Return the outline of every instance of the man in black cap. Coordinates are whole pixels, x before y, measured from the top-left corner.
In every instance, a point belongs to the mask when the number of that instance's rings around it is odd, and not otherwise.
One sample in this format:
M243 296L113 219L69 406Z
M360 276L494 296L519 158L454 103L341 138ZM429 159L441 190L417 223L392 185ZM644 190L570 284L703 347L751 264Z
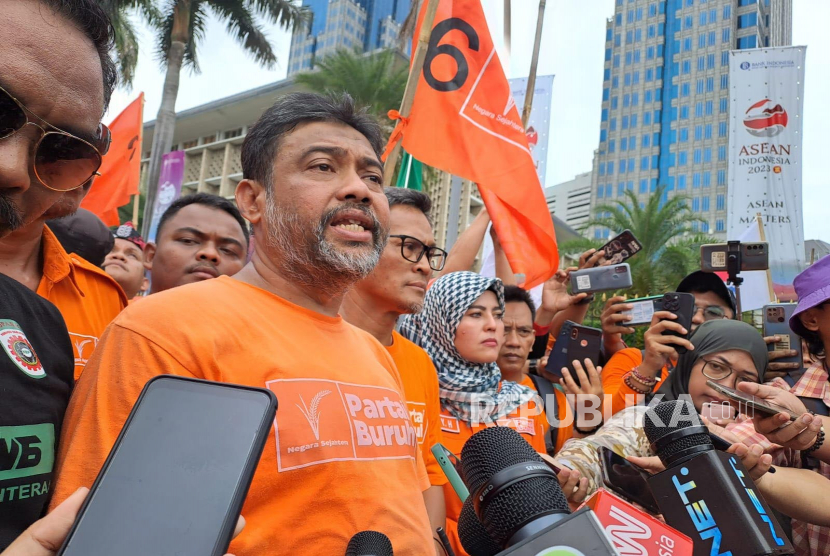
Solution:
M146 276L144 251L146 244L143 238L130 222L126 222L115 229L113 233L114 238L114 245L111 251L105 257L102 267L122 288L131 302L148 288L149 282Z
M74 359L73 350L64 320L55 306L20 283L0 273L0 380L2 395L0 406L0 551L45 513L52 489L54 463L64 415L74 383Z

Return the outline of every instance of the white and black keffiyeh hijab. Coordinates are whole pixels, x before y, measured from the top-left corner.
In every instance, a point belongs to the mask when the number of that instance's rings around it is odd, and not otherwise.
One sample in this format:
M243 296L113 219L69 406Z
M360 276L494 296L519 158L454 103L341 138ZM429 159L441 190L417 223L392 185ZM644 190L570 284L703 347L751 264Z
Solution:
M511 413L534 397L534 391L515 382L501 381L501 374L496 362L481 364L470 362L459 354L454 344L457 328L467 309L486 291L492 291L496 294L500 307L504 307L503 285L499 279L486 277L470 272L455 272L443 276L432 285L426 294L422 313L402 316L400 331L402 335L423 348L430 356L437 370L439 382L439 394L442 406L458 419L472 423L489 423Z

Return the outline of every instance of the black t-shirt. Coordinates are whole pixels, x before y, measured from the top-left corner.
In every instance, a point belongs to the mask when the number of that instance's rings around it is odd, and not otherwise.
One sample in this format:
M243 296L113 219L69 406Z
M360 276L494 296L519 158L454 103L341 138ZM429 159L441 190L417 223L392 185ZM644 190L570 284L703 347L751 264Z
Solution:
M45 512L51 494L54 468L61 426L74 382L74 357L70 339L63 318L55 306L13 279L0 274L0 552Z

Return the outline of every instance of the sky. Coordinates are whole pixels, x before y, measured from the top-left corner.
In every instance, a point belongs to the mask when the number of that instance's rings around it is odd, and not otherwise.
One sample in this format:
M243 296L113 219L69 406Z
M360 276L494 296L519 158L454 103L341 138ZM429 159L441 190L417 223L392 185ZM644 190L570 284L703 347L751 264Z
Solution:
M614 0L557 0L547 3L537 75L555 75L546 182L550 186L571 179L577 174L591 170L593 154L598 145L605 32L605 21L614 13ZM830 17L830 0L793 0L793 45L807 45L803 148L803 198L805 239L821 239L830 242L830 220L825 214L830 198L830 182L823 158L830 149L830 140L825 129L830 113L822 112L820 98L827 98L830 91L830 37L826 27ZM182 72L176 110L180 111L285 78L289 55L290 33L270 24L265 27L277 53L278 63L274 69L263 69L245 54L217 20L211 20L199 52L201 73ZM110 120L132 101L141 90L145 93L145 121L154 120L158 110L165 73L155 58L155 42L151 33L139 25L140 49L139 62L132 92L120 89L115 92L106 121ZM512 33L510 59L505 65L509 77L526 77L529 70L538 6L535 0L512 0ZM506 59L503 36L503 0L481 0L500 58Z

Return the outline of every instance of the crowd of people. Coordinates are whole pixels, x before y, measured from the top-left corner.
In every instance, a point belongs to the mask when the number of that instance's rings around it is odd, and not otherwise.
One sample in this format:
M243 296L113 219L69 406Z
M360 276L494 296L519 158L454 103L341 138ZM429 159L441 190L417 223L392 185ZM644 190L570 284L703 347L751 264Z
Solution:
M468 437L488 426L510 427L560 468L559 483L574 508L600 487L599 448L606 445L650 470L661 469L643 433L643 414L651 402L689 397L711 430L729 442L791 534L798 554L821 555L830 552L830 512L822 501L830 489L830 443L824 443L830 403L826 354L830 341L830 257L817 261L794 281L800 302L789 325L805 342L803 364L779 361L797 354L795 350L770 350L777 341L740 320L734 296L718 276L696 270L674 288L695 297L691 330L684 329L673 312L657 311L644 335L644 350L627 346L623 338L633 332L624 296L609 298L601 316L602 348L596 361L576 361L559 376L546 370L547 358L565 321L583 323L593 296L568 293L569 273L607 263L603 251L589 250L545 282L539 305L517 283L497 237L492 231L498 278L470 272L489 225L485 208L448 252L434 239L430 197L421 191L383 187L382 134L377 122L348 97L295 92L280 98L250 128L242 146L243 175L233 201L201 192L180 197L161 216L155 241L148 244L130 222L109 230L78 205L92 186L110 135L101 121L115 84L111 24L95 0L25 0L5 4L0 29L0 360L0 547L3 556L51 555L57 551L145 383L156 375L169 374L269 388L282 400L322 385L349 385L407 406L409 417L394 417L417 432L396 442L373 445L362 456L322 442L299 455L288 447L308 443L308 424L290 403L281 404L242 511L247 525L230 546L233 554L342 554L351 535L370 528L387 534L397 554L445 554L436 530L445 529L456 554L465 555L456 527L462 504L430 449L439 442L457 457ZM710 409L725 400L707 381L742 390L787 408L799 418L713 414ZM327 420L326 437L349 436L349 422ZM337 400L320 397L321 412Z

